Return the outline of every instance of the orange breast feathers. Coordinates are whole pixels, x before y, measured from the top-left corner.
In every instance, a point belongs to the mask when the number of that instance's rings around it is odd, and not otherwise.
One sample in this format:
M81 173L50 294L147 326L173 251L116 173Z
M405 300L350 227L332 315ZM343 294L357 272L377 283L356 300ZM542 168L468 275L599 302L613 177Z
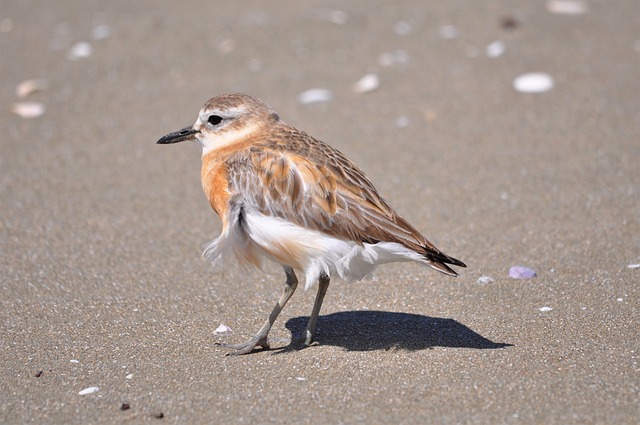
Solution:
M202 163L201 176L203 189L213 209L220 216L225 226L227 221L228 205L230 194L228 188L228 170L224 162L214 159L211 155L204 158Z

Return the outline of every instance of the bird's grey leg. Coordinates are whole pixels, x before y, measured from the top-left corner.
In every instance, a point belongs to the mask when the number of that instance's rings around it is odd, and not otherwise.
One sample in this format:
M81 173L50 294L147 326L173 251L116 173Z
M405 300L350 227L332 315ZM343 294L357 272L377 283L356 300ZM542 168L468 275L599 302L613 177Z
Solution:
M304 343L307 347L312 344L315 336L317 319L326 293L329 286L330 281L330 277L322 273L319 278L319 285L317 294L315 299L314 304L310 318L305 331L305 336Z
M254 337L244 343L238 344L228 344L222 343L221 346L237 350L228 354L232 355L240 355L249 353L258 346L268 349L269 345L267 340L267 336L273 324L282 310L297 288L298 280L292 268L287 266L283 266L286 276L285 290L272 311L267 320Z

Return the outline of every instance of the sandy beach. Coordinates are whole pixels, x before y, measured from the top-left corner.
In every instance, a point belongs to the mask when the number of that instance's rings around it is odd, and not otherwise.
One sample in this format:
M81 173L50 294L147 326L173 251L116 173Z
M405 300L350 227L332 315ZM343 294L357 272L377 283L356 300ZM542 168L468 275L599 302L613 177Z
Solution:
M6 424L198 423L256 424L633 424L640 415L640 297L640 6L635 0L325 2L55 1L0 0L0 345L0 422ZM250 93L269 103L285 121L334 146L359 164L389 203L442 250L468 264L455 279L416 264L391 264L360 283L332 282L318 322L317 345L300 350L287 345L304 330L316 290L297 292L272 329L273 350L232 357L216 343L243 341L257 331L281 293L284 276L279 266L243 270L231 262L213 267L201 257L204 245L219 235L221 224L203 195L200 180L200 149L196 144L155 145L160 136L192 124L206 99L229 91ZM514 278L513 266L527 267L536 277Z

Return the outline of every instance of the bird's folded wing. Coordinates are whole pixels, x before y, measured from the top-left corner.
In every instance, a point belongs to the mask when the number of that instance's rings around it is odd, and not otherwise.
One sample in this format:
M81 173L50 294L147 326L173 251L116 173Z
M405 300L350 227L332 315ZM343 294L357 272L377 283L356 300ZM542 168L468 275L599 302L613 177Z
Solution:
M357 243L396 242L427 256L442 254L404 219L397 215L377 193L372 184L356 166L339 152L313 138L313 142L303 155L291 149L284 149L280 146L251 148L236 153L226 161L229 174L230 193L248 210L253 209L262 214L284 219L301 226L322 232L340 239L351 240Z

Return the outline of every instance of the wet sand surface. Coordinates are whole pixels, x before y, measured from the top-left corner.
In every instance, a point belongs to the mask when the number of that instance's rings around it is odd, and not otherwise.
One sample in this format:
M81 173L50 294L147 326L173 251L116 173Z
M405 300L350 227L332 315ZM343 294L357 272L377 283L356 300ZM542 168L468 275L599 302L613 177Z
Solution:
M368 423L562 424L635 423L640 413L638 352L640 257L640 37L637 1L508 1L305 2L1 1L0 6L0 201L0 422L5 423ZM362 167L391 205L445 252L469 264L455 279L414 264L385 265L364 282L332 282L318 324L317 345L303 350L287 348L288 340L301 334L313 304L314 290L297 292L272 330L273 349L231 358L216 342L241 342L257 331L281 292L285 276L277 266L245 271L231 263L211 267L200 255L204 244L218 236L220 225L200 187L200 149L194 144L156 146L158 137L192 124L206 99L225 92L248 92L268 102L286 121L343 151ZM535 71L551 78L528 87L542 92L528 93L514 89L515 78ZM300 93L324 88L325 101L301 104ZM512 266L525 266L537 272L533 279L509 278ZM371 72L372 83L355 93L354 84ZM41 80L16 91L18 84L33 78ZM232 331L217 335L221 323Z

